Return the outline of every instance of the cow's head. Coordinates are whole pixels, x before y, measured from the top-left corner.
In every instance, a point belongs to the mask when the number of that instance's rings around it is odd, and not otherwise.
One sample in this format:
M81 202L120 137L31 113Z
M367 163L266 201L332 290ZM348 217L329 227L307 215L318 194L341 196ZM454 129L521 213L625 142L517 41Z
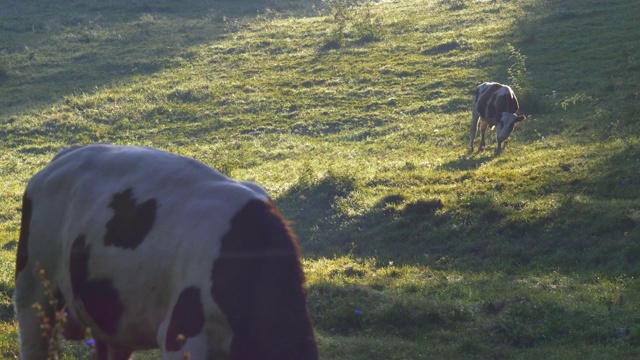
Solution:
M495 129L498 141L501 143L507 140L513 129L516 123L522 121L526 119L526 115L517 115L513 113L503 112L501 117L495 125Z

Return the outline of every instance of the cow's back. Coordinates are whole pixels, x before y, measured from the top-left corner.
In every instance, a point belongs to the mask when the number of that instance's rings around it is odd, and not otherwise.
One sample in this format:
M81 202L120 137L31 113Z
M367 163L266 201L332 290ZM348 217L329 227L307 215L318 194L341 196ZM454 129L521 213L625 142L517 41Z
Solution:
M497 121L503 112L516 113L519 108L519 105L516 97L512 90L509 86L493 82L485 82L476 87L474 94L474 109L482 119L494 126Z
M55 159L31 179L25 193L33 202L31 238L57 242L57 246L30 246L30 253L43 255L41 260L67 258L51 256L50 251L60 250L64 253L70 250L78 236L84 236L88 245L104 248L104 263L128 266L149 252L159 259L158 264L171 269L182 248L194 242L205 251L201 254L194 254L192 258L200 255L211 258L219 246L218 242L206 240L220 238L228 228L232 215L251 199L268 200L268 196L258 187L239 183L194 160L153 149L140 147L120 147L108 145L93 145L74 149ZM165 284L168 277L158 269L157 273ZM95 259L94 263L103 263Z
M132 349L151 348L165 343L165 351L175 351L175 335L195 336L197 332L213 334L208 341L216 342L208 353L227 352L231 341L229 325L220 311L219 300L213 297L212 281L219 275L223 280L229 274L213 274L214 265L220 257L223 238L233 231L233 222L250 207L258 209L258 216L269 216L272 206L266 193L256 184L236 182L195 160L149 148L105 145L91 145L63 150L42 170L30 180L24 199L30 203L27 239L19 245L18 259L23 258L21 267L34 272L33 263L38 262L56 285L68 307L71 319L85 326L91 326L99 338ZM294 238L287 234L285 246L294 260L293 270L300 272L293 281L301 288L303 280ZM169 318L169 314L182 314L191 320ZM24 294L28 291L23 282L17 290ZM282 221L277 214L267 221ZM18 281L23 269L16 269Z

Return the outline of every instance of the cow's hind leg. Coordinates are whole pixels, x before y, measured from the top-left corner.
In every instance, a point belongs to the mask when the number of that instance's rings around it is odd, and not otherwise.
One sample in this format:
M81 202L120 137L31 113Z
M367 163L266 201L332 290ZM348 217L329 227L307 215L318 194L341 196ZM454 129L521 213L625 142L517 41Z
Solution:
M51 330L40 326L46 324L53 325L55 318L54 309L51 303L51 299L47 299L44 289L42 285L29 268L25 268L18 275L16 279L15 296L15 309L19 326L20 342L20 359L25 360L40 360L48 358L49 345L49 341L51 337Z
M485 138L486 130L488 126L488 123L483 120L481 123L480 128L481 136L481 140L478 151L483 151L485 148Z
M125 348L110 346L103 342L104 341L97 340L95 344L94 355L94 360L129 360L132 354L132 350Z
M474 108L472 112L472 119L470 125L470 138L469 149L469 153L473 153L474 147L474 143L477 132L478 126L479 114Z

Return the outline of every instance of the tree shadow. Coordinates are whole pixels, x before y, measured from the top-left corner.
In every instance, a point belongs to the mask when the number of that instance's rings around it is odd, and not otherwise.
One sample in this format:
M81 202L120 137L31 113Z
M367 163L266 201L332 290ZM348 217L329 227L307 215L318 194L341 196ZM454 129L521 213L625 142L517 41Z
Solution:
M539 179L538 192L553 195L554 206L540 213L529 199L530 193L512 200L498 196L493 192L470 192L457 199L442 199L435 195L419 199L409 199L399 192L384 197L363 212L354 214L350 204L350 197L362 190L356 179L338 174L329 174L319 179L304 178L275 201L285 217L291 220L305 257L314 258L351 255L399 264L428 265L435 268L477 271L529 271L551 267L563 273L600 271L617 277L622 273L632 276L640 276L640 218L637 201L640 196L640 179L638 175L636 159L640 158L640 151L629 146L607 156L606 165L591 170L592 176L582 182L576 182L575 178L559 176L556 171L572 171L570 167L562 166L560 170L549 169L549 176ZM463 171L485 160L476 159L469 163L465 160L448 166L447 171Z
M403 195L397 194L384 197L364 214L351 217L343 212L343 202L353 192L358 190L353 178L331 174L322 178L312 181L304 179L276 200L277 205L285 217L290 220L299 240L305 256L313 258L352 254L364 257L379 257L383 259L403 259L408 257L404 252L408 250L407 244L414 244L420 239L415 233L425 234L446 223L447 216L440 213L444 206L441 200L436 198L409 202Z
M414 200L410 200L401 194L393 194L382 198L363 214L350 216L341 211L341 204L351 191L358 191L355 187L349 191L342 185L336 185L343 182L339 176L323 178L316 183L299 183L275 201L285 217L291 220L305 257L314 258L353 255L365 258L376 258L382 262L393 261L396 265L409 264L427 264L436 268L457 268L476 271L491 269L492 257L504 255L504 251L498 254L485 252L492 244L490 238L496 227L508 217L510 212L487 196L470 196L465 199L466 204L455 208L436 197Z
M165 0L157 1L138 0L130 1L115 0L61 1L8 1L0 5L0 84L6 91L6 96L0 96L0 122L26 110L48 106L74 94L94 91L98 88L143 75L150 75L165 69L184 65L195 59L191 50L194 46L219 41L229 35L247 28L249 23L257 17L302 16L311 14L318 0L288 1L222 1L206 2L194 0L172 1Z

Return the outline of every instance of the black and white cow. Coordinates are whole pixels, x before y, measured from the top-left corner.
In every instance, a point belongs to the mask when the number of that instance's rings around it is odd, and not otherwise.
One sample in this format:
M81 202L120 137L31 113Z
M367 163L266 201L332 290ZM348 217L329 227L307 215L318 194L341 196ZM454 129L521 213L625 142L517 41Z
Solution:
M83 339L87 327L95 338L97 359L128 359L133 351L161 347L164 359L317 359L317 349L307 307L303 273L296 239L264 190L254 183L234 181L193 159L145 147L127 147L99 144L65 149L29 181L23 200L21 232L17 252L15 302L21 342L21 359L45 360L49 345L41 327L42 315L32 306L37 303L50 318L56 311L66 313L68 320L63 333L70 339ZM39 268L52 283L48 295L38 275ZM51 296L57 301L57 309L52 305Z
M496 153L500 153L503 144L505 144L516 123L526 119L525 115L516 115L519 105L516 96L510 87L505 85L493 82L486 82L479 85L475 90L474 106L472 112L472 118L470 126L470 138L469 153L472 153L474 149L474 142L478 126L478 119L481 119L480 127L481 139L479 151L485 150L485 133L487 126L495 127L497 142L497 146Z

